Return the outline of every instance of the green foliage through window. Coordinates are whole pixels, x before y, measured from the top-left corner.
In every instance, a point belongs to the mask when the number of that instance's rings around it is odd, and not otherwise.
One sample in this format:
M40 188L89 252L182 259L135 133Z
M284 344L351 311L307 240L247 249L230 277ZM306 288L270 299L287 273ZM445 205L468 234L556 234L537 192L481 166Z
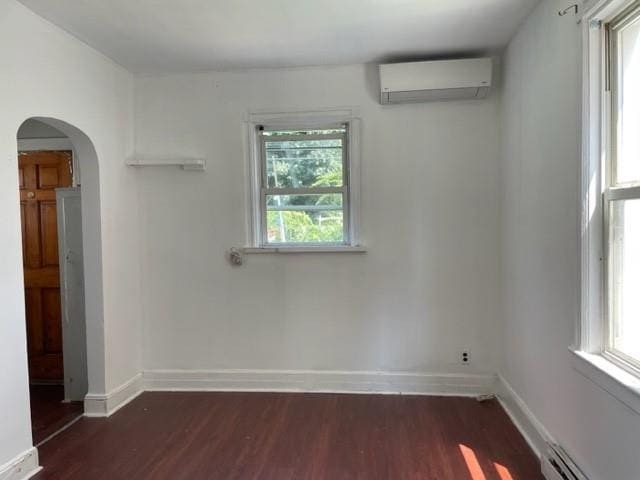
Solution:
M339 243L343 241L343 211L337 211L326 214L314 215L310 212L300 211L267 211L267 232L270 243Z

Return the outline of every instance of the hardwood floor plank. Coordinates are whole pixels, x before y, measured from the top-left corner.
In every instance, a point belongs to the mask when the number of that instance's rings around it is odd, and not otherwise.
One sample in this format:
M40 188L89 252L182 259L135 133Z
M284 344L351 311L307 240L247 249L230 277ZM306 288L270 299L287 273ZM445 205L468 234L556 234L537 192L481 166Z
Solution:
M30 385L30 401L32 428L32 433L34 445L38 445L42 441L75 419L83 413L83 406L82 402L70 402L64 403L64 387L61 385Z
M505 471L515 480L542 480L538 461L498 403L494 401L480 403L470 398L387 395L263 393L146 392L108 419L82 419L39 449L43 469L34 479L102 480L147 479L195 480L200 479L336 479L504 480ZM473 464L479 466L482 477L472 477Z

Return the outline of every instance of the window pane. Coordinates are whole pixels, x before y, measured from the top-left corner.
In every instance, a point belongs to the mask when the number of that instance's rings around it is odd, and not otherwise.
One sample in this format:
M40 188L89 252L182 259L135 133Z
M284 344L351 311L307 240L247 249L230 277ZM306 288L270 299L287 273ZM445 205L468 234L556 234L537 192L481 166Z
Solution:
M267 183L268 188L287 188L343 186L343 151L342 139L305 140L304 135L300 135L300 140L272 140L266 137L265 144Z
M618 72L619 91L618 96L618 149L616 170L618 183L626 183L640 180L640 18L637 18L634 23L623 28L618 35L619 63Z
M640 361L640 198L639 199L612 201L610 221L611 227L610 262L611 320L611 344L614 349Z
M312 195L267 195L267 243L340 243L344 242L343 227L343 203L342 194L316 194Z

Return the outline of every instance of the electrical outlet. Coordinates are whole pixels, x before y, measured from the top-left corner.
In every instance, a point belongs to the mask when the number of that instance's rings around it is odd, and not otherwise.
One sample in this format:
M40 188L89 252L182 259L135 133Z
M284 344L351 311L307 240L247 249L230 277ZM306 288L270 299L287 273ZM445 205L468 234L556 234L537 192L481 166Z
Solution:
M460 359L462 364L468 364L471 362L471 358L470 353L468 350L464 350L461 352Z

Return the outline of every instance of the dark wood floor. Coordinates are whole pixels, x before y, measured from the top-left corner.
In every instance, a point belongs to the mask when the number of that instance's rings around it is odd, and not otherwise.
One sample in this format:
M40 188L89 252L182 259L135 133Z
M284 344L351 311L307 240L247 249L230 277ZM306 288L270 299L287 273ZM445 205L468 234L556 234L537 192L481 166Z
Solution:
M31 410L32 432L34 445L38 445L43 440L78 417L83 414L83 406L82 402L70 402L64 403L64 387L61 385L30 385L30 404Z
M466 398L382 395L243 393L149 393L142 395L108 419L83 418L39 449L43 471L34 477L38 480L49 479L169 479L173 480L222 479L410 479L455 480L542 480L538 461L498 403L494 401L482 403Z

